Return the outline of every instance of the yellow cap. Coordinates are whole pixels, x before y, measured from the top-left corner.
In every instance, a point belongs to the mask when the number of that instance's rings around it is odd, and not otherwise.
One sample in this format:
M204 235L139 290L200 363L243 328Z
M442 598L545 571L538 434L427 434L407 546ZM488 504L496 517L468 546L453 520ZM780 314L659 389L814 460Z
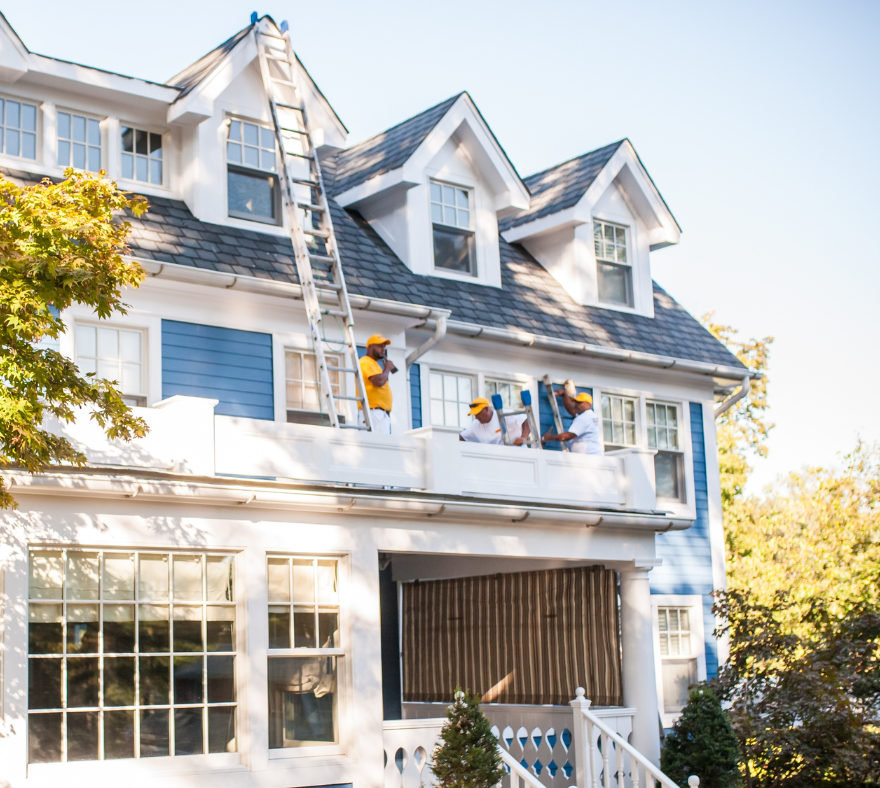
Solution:
M381 335L381 334L371 335L367 341L367 346L372 345L387 345L391 344L391 341Z
M489 407L489 403L488 399L484 398L478 398L470 403L470 409L467 415L476 415L484 409Z
M592 404L593 400L592 396L588 393L582 392L577 394L573 401L582 402L586 402Z

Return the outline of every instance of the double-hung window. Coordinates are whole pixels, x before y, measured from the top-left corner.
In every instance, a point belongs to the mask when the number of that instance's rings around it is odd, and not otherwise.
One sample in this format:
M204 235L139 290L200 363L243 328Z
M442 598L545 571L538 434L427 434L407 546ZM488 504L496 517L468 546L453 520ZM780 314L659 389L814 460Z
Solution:
M320 388L318 380L315 353L303 350L287 349L285 355L286 412L288 422L325 425L329 424L320 400ZM333 393L336 397L341 394L341 377L338 371L328 370ZM342 366L340 356L325 354L325 360L328 366L337 367ZM340 421L344 421L344 417L340 415Z
M228 135L226 151L227 171L228 216L273 224L280 224L279 197L279 183L276 171L276 147L274 130L270 127L231 118L228 122Z
M627 232L626 228L597 220L593 220L594 243L598 272L598 294L600 302L631 307L633 303L632 269L627 256Z
M96 172L101 169L101 136L99 120L65 112L58 112L57 119L57 164L64 167L72 166L78 169Z
M487 379L485 382L485 396L491 403L493 395L498 394L501 396L505 410L519 409L522 407L521 394L523 386L513 382L498 380Z
M0 99L0 152L13 156L35 160L36 156L36 127L37 109L35 105L7 99Z
M121 550L32 550L29 563L28 643L28 763L156 757L230 752L236 750L235 607L233 595L233 556L224 554Z
M637 402L634 398L602 394L602 414L603 436L606 451L636 445L636 408Z
M273 556L268 558L268 615L269 637L268 665L269 713L269 748L276 749L338 744L340 740L339 680L346 652L340 626L339 560L331 558L292 556Z
M657 500L681 502L685 500L684 467L682 450L679 432L678 406L672 404L648 401L647 406L648 438L648 447L657 450L654 460Z
M108 327L78 324L75 331L75 354L77 366L83 374L94 373L99 377L116 382L126 404L130 406L145 406L147 402L146 380L144 358L144 333L137 330L127 330Z
M469 406L474 396L474 380L472 376L432 371L430 377L431 423L435 426L442 426L463 429L470 421L468 414Z
M162 135L131 127L123 126L121 130L121 173L124 178L161 185L163 177L163 170Z
M659 634L663 700L665 713L679 713L687 702L689 694L689 686L697 682L697 660L694 654L690 621L690 612L688 608L660 607L658 611L658 624Z
M472 228L473 214L471 193L467 189L431 180L430 186L431 213L433 228L434 262L435 268L473 275L477 274L476 267L474 233Z

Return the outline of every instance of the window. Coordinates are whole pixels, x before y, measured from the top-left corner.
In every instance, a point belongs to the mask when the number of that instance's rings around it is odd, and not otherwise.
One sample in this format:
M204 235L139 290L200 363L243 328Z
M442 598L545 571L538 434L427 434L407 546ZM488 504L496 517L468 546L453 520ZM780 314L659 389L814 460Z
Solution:
M268 610L269 638L268 675L269 693L269 747L274 749L339 743L338 679L340 666L345 654L344 644L340 638L340 607L338 581L338 563L336 559L305 557L269 557L268 562L269 605Z
M658 611L658 619L664 711L668 713L679 713L687 702L689 694L688 687L697 682L697 659L693 655L689 608L668 608L660 607Z
M75 346L76 362L82 374L95 373L98 377L117 382L126 404L130 406L145 406L147 402L143 358L143 333L135 330L127 330L78 324L75 331Z
M101 138L99 121L81 116L64 112L58 112L58 137L57 160L58 165L65 167L72 166L76 168L95 172L101 169Z
M654 458L656 491L658 500L675 501L684 501L683 456L679 439L678 409L676 405L656 402L647 402L648 430L648 444L649 448L658 450Z
M598 269L598 286L599 300L608 303L627 306L633 306L632 289L632 271L627 259L626 228L594 220L594 243Z
M636 445L636 427L635 422L636 400L628 397L604 395L602 394L602 410L603 436L606 450Z
M316 364L316 356L313 352L287 349L285 353L285 373L287 422L328 425L329 421L321 406ZM334 395L341 395L340 372L332 370L328 372ZM342 367L340 357L325 353L325 359L328 366ZM344 417L340 416L340 420L344 422Z
M471 228L471 198L467 189L431 181L430 188L431 211L433 226L434 254L434 264L436 268L476 275L474 246L474 234Z
M8 155L36 160L36 125L37 109L35 105L0 98L0 151Z
M435 426L443 426L463 429L469 422L468 412L470 403L474 397L474 382L472 377L431 371L430 376L431 422Z
M235 609L233 595L233 557L229 555L157 552L69 550L32 550L29 563L28 650L28 763L113 759L228 752L235 751Z
M121 129L121 172L123 178L162 185L163 176L162 147L162 135L130 127L124 126Z
M523 389L522 385L510 382L497 380L486 380L485 384L486 398L491 401L492 396L497 393L501 395L505 410L522 409L521 393Z
M227 158L228 212L230 216L279 225L279 192L276 171L276 151L274 131L270 128L231 118L228 123Z

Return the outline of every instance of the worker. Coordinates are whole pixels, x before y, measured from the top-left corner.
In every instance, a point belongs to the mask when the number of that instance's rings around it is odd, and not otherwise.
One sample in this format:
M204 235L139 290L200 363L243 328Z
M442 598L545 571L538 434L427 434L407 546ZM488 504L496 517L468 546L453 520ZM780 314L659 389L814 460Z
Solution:
M569 450L574 453L602 455L603 451L600 436L600 423L598 415L592 408L592 396L585 392L579 393L573 398L563 389L553 391L556 397L562 396L565 409L575 418L567 430L559 434L553 434L549 430L542 438L542 444L552 441L568 442Z
M391 341L377 333L367 340L366 353L359 361L365 385L367 399L370 411L371 428L374 433L391 434L392 393L388 380L389 375L397 372L397 368L387 356L387 347ZM362 410L362 403L358 402L360 425L365 423Z
M488 399L480 397L470 403L469 415L473 415L474 419L460 434L460 441L474 442L490 444L502 444L503 440L500 421L496 412L489 404ZM523 414L504 417L508 433L516 436L513 441L513 445L521 446L529 436L530 432L527 416Z

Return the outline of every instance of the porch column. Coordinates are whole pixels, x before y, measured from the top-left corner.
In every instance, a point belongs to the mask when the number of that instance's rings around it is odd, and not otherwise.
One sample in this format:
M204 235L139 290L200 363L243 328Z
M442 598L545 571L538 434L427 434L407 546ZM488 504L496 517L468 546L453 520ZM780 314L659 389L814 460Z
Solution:
M631 744L659 768L660 756L660 725L655 670L649 577L650 567L636 567L620 571L623 700L625 706L635 708Z

